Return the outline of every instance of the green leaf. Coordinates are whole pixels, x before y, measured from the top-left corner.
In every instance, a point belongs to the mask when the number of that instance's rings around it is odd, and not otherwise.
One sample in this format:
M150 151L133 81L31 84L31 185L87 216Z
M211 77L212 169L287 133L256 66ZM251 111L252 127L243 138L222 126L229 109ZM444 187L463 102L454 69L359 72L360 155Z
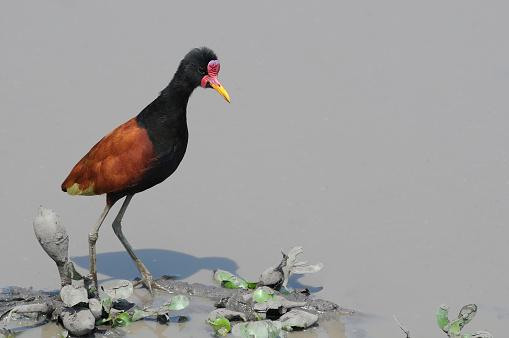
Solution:
M110 312L112 305L112 299L109 297L107 297L101 300L101 301L103 308L104 309L106 313L110 313Z
M231 273L227 271L218 269L214 271L214 278L217 282L221 283L221 282L230 280L230 279L235 276Z
M231 330L231 325L229 320L224 317L219 317L214 320L215 321L208 320L208 322L213 328L217 335L222 336L226 336Z
M137 321L156 314L155 312L151 312L143 310L135 309L131 319L133 321Z
M132 322L129 313L125 312L122 312L115 316L114 320L113 318L112 327L122 327L126 326Z
M446 329L449 336L456 336L460 335L461 330L463 327L463 319L457 319L453 321L448 325L447 325L445 329Z
M256 288L258 284L257 282L247 282L247 285L248 289L256 289Z
M69 337L69 332L67 330L63 330L63 331L57 334L57 338L65 338Z
M241 288L243 289L242 285L235 284L234 282L230 281L225 281L221 283L221 286L228 289L237 289Z
M436 320L439 327L441 329L445 331L445 327L449 324L448 313L448 306L446 305L441 305L437 311L436 316Z
M97 288L96 290L95 286L90 286L88 289L88 294L91 295L96 295L97 293Z
M453 321L446 325L444 329L448 334L450 336L457 336L461 334L461 331L465 325L469 323L473 319L475 315L478 307L474 304L468 304L461 309L457 319Z
M223 287L231 289L248 289L248 285L249 283L245 280L226 271L222 270L216 270L214 274L214 279L220 283Z
M113 319L110 317L106 318L101 318L96 321L95 325L98 326L103 325L111 321Z
M258 303L264 303L273 298L273 294L269 292L268 291L266 288L262 287L255 290L252 295L253 300Z
M176 295L171 299L170 303L169 303L165 305L168 310L176 311L181 310L185 308L189 305L190 301L188 297L184 295Z

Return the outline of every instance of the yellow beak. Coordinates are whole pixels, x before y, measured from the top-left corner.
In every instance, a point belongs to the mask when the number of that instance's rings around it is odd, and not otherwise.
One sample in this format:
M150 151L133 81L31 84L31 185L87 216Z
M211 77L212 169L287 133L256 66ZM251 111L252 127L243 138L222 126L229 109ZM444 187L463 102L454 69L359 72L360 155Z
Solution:
M209 82L211 87L214 89L229 103L231 102L230 97L227 91L221 84L217 84L210 82Z

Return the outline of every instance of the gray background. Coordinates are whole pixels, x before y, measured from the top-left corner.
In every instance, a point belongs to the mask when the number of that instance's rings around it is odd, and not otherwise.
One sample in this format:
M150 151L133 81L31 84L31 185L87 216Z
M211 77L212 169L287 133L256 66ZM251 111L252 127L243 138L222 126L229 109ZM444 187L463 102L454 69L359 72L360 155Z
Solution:
M372 315L366 323L350 330L349 337L394 337L402 334L389 317L395 312L417 337L441 336L433 320L438 304L449 303L454 313L465 303L477 302L481 309L471 329L488 329L499 338L507 333L501 323L509 321L509 270L507 265L509 168L507 115L509 75L507 2L487 1L270 1L166 2L98 1L15 1L0 4L0 129L2 234L0 240L1 286L16 284L51 289L58 285L54 268L34 239L31 222L39 204L58 210L70 232L72 254L86 268L87 234L103 207L103 198L70 198L58 188L72 166L100 137L141 110L168 83L179 61L191 47L205 45L214 49L222 62L221 79L233 99L229 106L214 91L197 89L188 106L190 142L184 162L170 180L134 198L124 223L125 232L155 274L176 273L195 281L208 281L212 266L229 268L252 280L266 267L279 261L279 250L302 244L308 261L324 261L324 271L301 279L303 285L324 286L321 296ZM103 227L98 241L99 269L103 277L134 277L137 273L108 224Z

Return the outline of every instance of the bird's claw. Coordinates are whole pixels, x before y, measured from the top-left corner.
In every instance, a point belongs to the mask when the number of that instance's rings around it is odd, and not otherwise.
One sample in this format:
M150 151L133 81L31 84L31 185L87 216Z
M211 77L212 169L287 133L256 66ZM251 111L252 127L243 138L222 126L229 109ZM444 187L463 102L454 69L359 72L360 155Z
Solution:
M137 280L133 282L133 286L143 285L149 292L153 297L154 293L154 290L160 290L165 292L172 293L169 289L163 286L157 282L153 280L153 278L151 274L143 274L141 279L137 279Z
M149 291L152 296L153 294L153 286L155 283L151 274L149 273L143 273L142 271L142 277L141 279L137 278L135 280L133 283L133 286L143 285Z
M150 294L152 295L154 294L153 289L152 287L154 282L151 274L144 274L143 277L142 281L143 285L147 288Z

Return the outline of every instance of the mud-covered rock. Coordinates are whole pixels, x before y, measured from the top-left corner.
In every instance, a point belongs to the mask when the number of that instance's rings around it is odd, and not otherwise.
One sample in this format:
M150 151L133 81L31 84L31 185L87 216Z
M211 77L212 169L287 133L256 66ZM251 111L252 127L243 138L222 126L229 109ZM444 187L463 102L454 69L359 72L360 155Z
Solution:
M54 211L41 206L38 211L33 223L34 232L37 239L47 254L58 264L64 264L68 259L68 249L69 237L65 228L62 224L59 216Z
M93 315L94 315L95 319L97 319L101 318L102 314L102 306L101 302L98 299L94 298L90 298L89 301L88 306Z
M90 309L86 308L75 309L73 308L67 308L62 311L61 317L63 325L72 335L77 336L82 336L88 334L94 330L95 326L95 318Z
M99 288L99 295L101 299L108 297L115 301L129 298L133 293L134 288L132 282L127 280L113 280L101 284Z
M209 321L213 321L217 319L218 318L223 317L231 321L247 321L247 318L245 314L241 312L233 311L227 309L221 308L220 309L216 309L212 311L209 315L208 319Z
M282 329L282 323L277 321L261 320L235 324L232 329L232 334L237 337L248 338L253 337L276 338L282 338L286 337L286 333Z
M73 307L81 303L88 304L89 300L88 299L88 295L87 290L83 287L72 285L65 285L60 291L60 296L64 304L68 307Z
M306 305L306 302L300 301L291 301L282 296L276 295L273 298L263 303L255 303L253 307L255 311L260 312L266 312L269 310L274 310L279 309L283 313L287 312L290 308L302 307Z
M314 325L318 322L318 315L305 311L297 309L293 309L282 316L278 319L282 324L282 329L287 331L291 331L295 329L304 329L310 327Z

